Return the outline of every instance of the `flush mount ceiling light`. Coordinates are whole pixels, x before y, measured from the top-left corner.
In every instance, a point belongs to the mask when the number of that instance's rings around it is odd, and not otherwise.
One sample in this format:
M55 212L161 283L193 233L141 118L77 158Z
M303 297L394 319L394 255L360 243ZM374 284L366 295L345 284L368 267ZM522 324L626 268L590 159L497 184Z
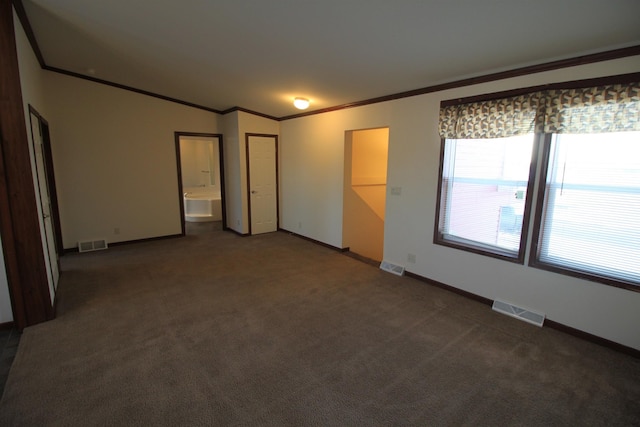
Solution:
M308 108L309 104L310 103L308 99L299 97L296 97L293 103L295 107L301 110Z

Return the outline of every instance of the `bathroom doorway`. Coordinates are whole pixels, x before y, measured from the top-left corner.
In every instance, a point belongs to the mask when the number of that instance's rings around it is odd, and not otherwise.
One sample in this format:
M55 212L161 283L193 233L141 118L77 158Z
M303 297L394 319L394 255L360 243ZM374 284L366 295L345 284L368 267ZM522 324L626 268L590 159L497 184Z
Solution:
M347 131L345 135L343 208L343 247L360 256L379 262L383 259L384 237L388 152L389 128L369 129Z
M184 235L191 231L199 233L203 230L226 229L225 189L224 180L224 161L222 135L216 134L176 132L175 137L182 233Z

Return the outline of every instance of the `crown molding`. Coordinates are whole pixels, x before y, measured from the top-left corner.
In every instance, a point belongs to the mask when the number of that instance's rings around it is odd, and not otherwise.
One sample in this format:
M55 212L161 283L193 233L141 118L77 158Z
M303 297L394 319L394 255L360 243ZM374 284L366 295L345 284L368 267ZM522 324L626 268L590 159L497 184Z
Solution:
M262 113L244 108L237 106L235 106L228 109L221 111L220 114L225 115L234 112L238 111L243 112L254 115L277 121L281 120L280 118L263 113Z
M591 54L529 66L464 79L384 96L369 99L302 113L281 117L281 121L351 108L358 107L405 98L452 89L500 80L548 71L593 63L633 56L640 55L640 45L628 47Z

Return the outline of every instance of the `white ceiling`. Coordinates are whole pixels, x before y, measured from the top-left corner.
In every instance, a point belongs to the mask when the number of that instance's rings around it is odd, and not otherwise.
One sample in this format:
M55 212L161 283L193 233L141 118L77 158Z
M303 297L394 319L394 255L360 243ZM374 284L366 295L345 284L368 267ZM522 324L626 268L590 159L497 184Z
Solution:
M276 117L299 113L291 104L294 96L311 98L310 111L356 102L474 76L640 44L640 0L260 0L23 0L26 12L47 65L143 90L222 111L237 106Z

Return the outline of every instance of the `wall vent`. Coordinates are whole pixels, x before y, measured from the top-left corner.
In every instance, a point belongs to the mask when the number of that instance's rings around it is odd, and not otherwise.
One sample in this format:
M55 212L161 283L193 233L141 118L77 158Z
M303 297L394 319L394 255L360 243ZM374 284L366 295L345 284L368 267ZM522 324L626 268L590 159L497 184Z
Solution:
M107 249L108 245L105 238L93 241L86 241L78 242L78 246L79 252L84 252L100 250Z
M524 321L541 327L543 325L545 318L545 314L536 312L513 305L509 303L497 300L494 300L492 308L493 310L504 314Z
M405 270L404 266L397 265L387 261L382 261L381 265L380 263L380 268L383 270L399 276L403 276Z

